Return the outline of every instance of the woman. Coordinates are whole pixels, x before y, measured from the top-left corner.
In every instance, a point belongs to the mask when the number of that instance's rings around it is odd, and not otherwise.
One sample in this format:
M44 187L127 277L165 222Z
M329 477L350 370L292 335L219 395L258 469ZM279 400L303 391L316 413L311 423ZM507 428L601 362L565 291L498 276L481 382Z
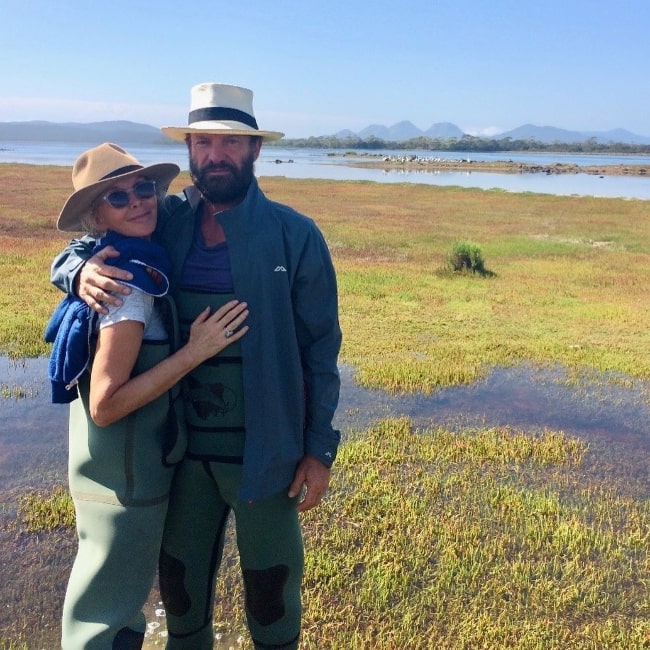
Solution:
M97 246L112 245L122 254L114 260L133 272L132 291L119 307L110 307L105 315L92 314L74 298L66 298L49 323L45 338L55 343L50 365L54 401L70 402L69 483L76 510L79 545L64 601L61 644L64 650L96 649L111 650L141 648L146 624L142 611L154 579L174 466L183 456L185 444L182 413L177 413L176 384L183 376L245 334L246 304L231 300L212 315L208 307L193 321L188 341L177 350L173 342L173 304L156 297L167 293L167 260L164 250L149 240L157 222L157 199L181 170L173 163L143 167L135 158L114 144L106 143L82 153L73 167L72 178L75 191L67 200L56 224L60 230L89 232L102 236Z

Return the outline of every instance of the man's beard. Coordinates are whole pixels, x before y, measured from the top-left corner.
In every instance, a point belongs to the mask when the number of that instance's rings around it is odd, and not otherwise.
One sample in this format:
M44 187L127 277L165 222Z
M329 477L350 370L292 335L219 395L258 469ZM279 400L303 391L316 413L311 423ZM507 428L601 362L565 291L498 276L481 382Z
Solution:
M190 155L190 171L195 185L206 200L214 204L231 203L244 199L254 175L254 157L251 153L242 163L240 168L234 165L224 162L216 164L212 162L199 169L194 160ZM210 175L210 172L215 170L228 170L231 174L219 175Z

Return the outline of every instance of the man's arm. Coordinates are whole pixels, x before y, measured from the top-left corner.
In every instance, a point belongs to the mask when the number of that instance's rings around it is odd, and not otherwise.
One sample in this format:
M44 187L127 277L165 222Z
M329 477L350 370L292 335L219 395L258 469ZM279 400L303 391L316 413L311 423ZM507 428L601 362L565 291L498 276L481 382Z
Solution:
M91 254L96 241L90 237L86 236L81 239L72 240L65 250L55 258L51 267L51 280L53 284L63 291L77 296L89 305L91 309L101 313L108 313L103 303L121 306L121 300L113 294L128 294L131 290L116 280L128 280L133 279L131 273L105 263L106 258L119 256L118 252L113 247L106 247L96 254Z
M338 303L336 278L329 251L320 232L315 230L303 252L293 294L294 317L301 353L305 391L306 416L304 437L305 455L299 464L288 494L292 498L305 490L304 497L298 507L300 513L319 504L329 484L330 468L335 459L341 433L333 428L332 421L338 403L340 384L337 361L341 343L341 333L338 317Z
M74 287L75 278L84 263L92 256L92 252L95 242L91 237L85 237L84 238L71 240L67 247L60 254L56 256L51 266L51 282L58 288L64 292L75 294Z

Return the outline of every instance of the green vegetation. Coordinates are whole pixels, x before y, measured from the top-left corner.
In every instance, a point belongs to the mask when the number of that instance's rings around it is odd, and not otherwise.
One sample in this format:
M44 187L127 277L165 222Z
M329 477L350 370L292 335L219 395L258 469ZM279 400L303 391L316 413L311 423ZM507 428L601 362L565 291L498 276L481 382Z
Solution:
M650 224L647 201L521 194L418 185L393 185L262 179L272 197L287 201L315 217L330 243L338 273L341 298L341 318L344 335L342 359L356 367L361 385L396 391L432 391L438 387L473 382L494 367L525 363L568 368L571 376L596 372L650 379L650 338L646 336L648 315L647 288L650 284ZM440 274L450 249L456 241L478 241L493 275L487 279L475 274Z
M650 567L647 552L650 517L648 504L621 499L595 486L573 484L586 450L582 442L551 431L537 437L508 429L467 431L461 436L442 429L414 431L407 420L385 421L344 445L331 494L321 510L309 515L307 540L310 548L307 568L308 648L323 648L322 639L336 639L329 648L467 648L641 648L650 639L649 606L644 581ZM341 618L332 616L333 611L345 612L347 624L341 631Z
M463 272L474 273L480 275L488 275L489 271L485 268L485 264L482 251L479 245L469 241L458 241L453 244L452 249L447 258L447 266L453 272Z
M533 432L511 428L417 429L407 419L389 419L362 431L347 432L324 504L304 517L307 553L303 649L364 650L511 648L538 650L637 649L650 647L650 601L648 597L650 506L645 495L635 498L628 486L602 482L586 469L594 453L580 440L552 430ZM638 379L650 379L647 288L650 284L650 224L648 202L519 194L411 185L389 185L266 178L260 182L271 198L285 202L314 217L330 244L339 278L344 347L341 360L355 365L362 384L394 391L424 391L474 381L495 365L534 364L565 367L576 387L586 379L633 386ZM53 229L53 220L68 191L69 169L0 166L0 181L9 190L0 197L0 276L7 290L0 299L0 350L15 356L48 352L40 340L46 320L60 295L48 282L50 260L68 239ZM50 530L73 525L71 505L64 490L22 497L17 525L45 536ZM216 630L246 636L241 607L242 590L231 529L218 590L227 595L215 610ZM478 273L439 273L458 241L473 254L475 262L489 258L490 279ZM28 645L0 637L0 650L26 650ZM149 639L149 647L159 647L160 639ZM43 186L43 194L26 190Z
M18 517L26 530L33 532L53 530L60 527L74 527L75 521L74 507L70 495L65 487L56 487L50 494L29 493L20 497L19 502Z
M26 398L35 395L34 390L23 386L12 384L7 384L3 382L0 382L0 397L5 399L12 398Z

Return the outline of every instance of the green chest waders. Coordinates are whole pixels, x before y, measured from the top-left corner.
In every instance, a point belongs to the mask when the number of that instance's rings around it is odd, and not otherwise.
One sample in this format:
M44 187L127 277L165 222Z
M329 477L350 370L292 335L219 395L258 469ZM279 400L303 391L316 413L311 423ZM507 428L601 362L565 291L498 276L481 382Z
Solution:
M239 342L235 342L194 370L183 383L184 404L188 431L187 460L180 465L174 481L161 556L160 576L161 594L166 607L168 633L167 650L210 650L213 646L212 614L214 609L215 582L222 556L226 524L230 512L234 512L240 565L244 579L247 623L256 648L279 648L293 650L298 647L301 617L300 593L303 568L303 547L295 500L282 493L255 503L239 501L245 438L244 402L241 349ZM187 339L192 321L208 305L215 310L233 298L233 294L219 294L185 291L176 297L182 339Z
M145 505L167 499L173 466L181 460L185 450L187 434L185 430L180 389L176 386L148 404L111 425L104 427L95 426L89 415L88 406L90 379L89 373L85 373L79 383L80 400L72 401L70 413L70 486L73 496L122 504ZM166 341L143 341L132 374L136 376L156 365L169 356L175 347L174 334ZM167 322L175 320L174 307L170 299L162 299L156 303L162 307Z
M179 389L174 388L135 412L107 427L95 426L88 413L90 376L86 372L79 384L80 398L71 403L69 437L69 483L75 506L79 544L64 601L62 628L62 649L67 650L125 650L140 647L145 632L145 618L141 611L149 594L155 577L170 488L176 464L183 458L186 440ZM172 340L143 342L132 374L140 374L169 356L174 346ZM171 302L166 300L162 304L168 307L164 312L171 313Z
M240 344L237 340L193 370L182 382L186 420L188 432L188 456L192 458L205 458L215 462L242 464L245 436L244 413L244 399L242 377L242 361ZM233 294L215 294L184 290L177 298L181 340L187 340L191 323L208 304L213 312L233 298Z

